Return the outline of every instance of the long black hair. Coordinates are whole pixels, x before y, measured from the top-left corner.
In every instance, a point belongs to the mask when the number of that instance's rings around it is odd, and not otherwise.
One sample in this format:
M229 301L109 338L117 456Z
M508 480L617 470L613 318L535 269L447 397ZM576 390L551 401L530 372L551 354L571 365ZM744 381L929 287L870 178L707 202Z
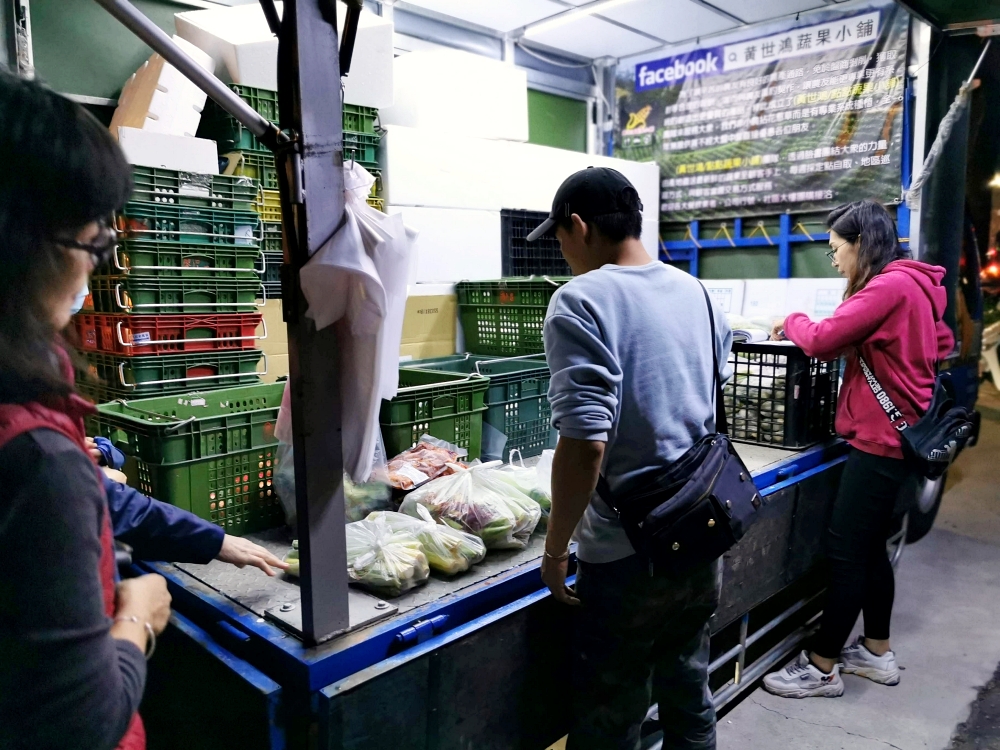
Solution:
M46 301L66 288L72 274L69 252L52 241L57 237L73 237L90 222L109 216L125 204L132 190L131 170L119 146L104 126L77 104L37 83L0 72L0 167L4 173L0 183L0 402L24 402L50 395L65 395L70 389L52 352L58 332L51 323Z
M883 205L871 200L864 200L841 205L829 213L826 222L828 228L836 232L847 241L858 245L858 258L854 271L848 281L845 299L860 291L892 261L910 257L899 243L895 222Z

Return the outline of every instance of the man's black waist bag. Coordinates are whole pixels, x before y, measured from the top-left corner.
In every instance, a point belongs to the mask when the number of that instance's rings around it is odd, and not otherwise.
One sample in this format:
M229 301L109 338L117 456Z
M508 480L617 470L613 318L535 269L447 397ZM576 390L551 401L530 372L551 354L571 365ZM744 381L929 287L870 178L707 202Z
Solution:
M757 518L762 499L748 471L729 440L717 359L713 307L706 290L712 345L717 433L707 435L695 444L650 485L614 496L603 474L599 478L597 489L600 496L617 514L632 545L638 554L649 561L650 569L667 573L681 573L717 559L738 542Z

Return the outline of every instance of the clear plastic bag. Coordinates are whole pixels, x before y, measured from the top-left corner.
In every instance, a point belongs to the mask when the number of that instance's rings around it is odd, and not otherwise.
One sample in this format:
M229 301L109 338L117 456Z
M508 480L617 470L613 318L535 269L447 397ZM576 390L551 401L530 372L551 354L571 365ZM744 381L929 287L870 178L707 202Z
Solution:
M544 451L538 465L531 467L525 466L518 450L512 450L510 456L510 463L499 468L496 473L502 479L508 482L537 502L541 509L541 517L543 521L547 521L551 506L551 462L554 451L550 450Z
M487 549L523 549L539 521L542 512L539 504L497 475L498 462L491 462L470 468L466 471L432 480L409 494L400 506L400 512L415 517L419 516L418 505L425 507L433 518L454 528L466 531L482 539Z
M431 568L446 575L453 575L466 571L473 565L482 561L486 553L486 546L479 537L443 524L436 523L427 509L420 505L416 506L417 517L395 512L376 512L368 516L367 520L372 521L383 519L394 531L405 531L413 534L420 541Z
M429 564L419 540L412 533L394 530L384 519L378 518L374 520L364 520L347 524L345 528L348 571L351 581L382 596L396 596L426 582L429 577Z
M387 481L396 489L407 490L438 477L453 474L465 468L458 463L461 458L467 455L467 451L428 435L424 434L413 448L401 453L389 461L387 468Z

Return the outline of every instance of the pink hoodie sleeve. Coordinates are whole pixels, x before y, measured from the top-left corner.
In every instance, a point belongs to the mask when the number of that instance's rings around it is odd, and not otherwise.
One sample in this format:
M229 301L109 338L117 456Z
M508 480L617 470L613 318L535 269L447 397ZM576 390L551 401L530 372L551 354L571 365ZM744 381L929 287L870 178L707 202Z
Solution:
M785 320L785 335L808 355L825 361L835 359L847 350L859 344L869 337L887 317L897 302L898 294L894 294L891 286L883 283L876 277L865 288L841 304L830 318L814 323L803 313L793 313Z
M952 353L955 343L955 339L953 333L946 323L940 320L936 324L936 330L938 346L938 359L942 360Z

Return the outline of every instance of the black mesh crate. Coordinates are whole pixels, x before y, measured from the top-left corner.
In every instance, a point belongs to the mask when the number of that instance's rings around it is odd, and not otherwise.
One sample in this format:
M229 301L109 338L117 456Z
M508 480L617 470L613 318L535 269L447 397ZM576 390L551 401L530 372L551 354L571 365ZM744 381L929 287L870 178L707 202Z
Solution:
M526 242L527 235L546 219L548 214L544 212L505 209L501 211L502 267L502 277L514 277L540 275L568 277L572 275L570 268L562 256L558 241L553 237L543 237L531 243Z
M833 435L839 380L839 361L821 362L791 344L777 343L735 344L728 362L735 372L723 392L731 439L737 441L786 448L802 448L822 441Z

